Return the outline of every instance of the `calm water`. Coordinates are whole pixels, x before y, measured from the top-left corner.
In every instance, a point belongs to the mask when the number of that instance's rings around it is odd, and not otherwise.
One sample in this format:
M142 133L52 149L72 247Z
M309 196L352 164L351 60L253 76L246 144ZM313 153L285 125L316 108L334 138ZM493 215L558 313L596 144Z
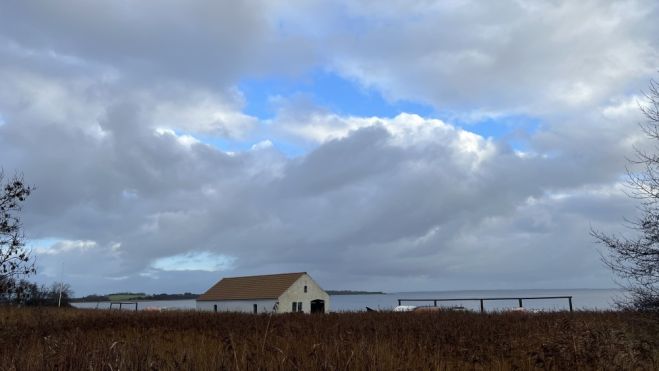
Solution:
M363 311L367 306L374 309L391 309L398 305L398 299L434 299L467 298L520 297L549 296L573 296L572 300L574 309L590 309L601 310L614 309L614 300L624 297L624 291L617 289L573 289L569 290L503 290L412 292L390 293L379 295L339 295L331 296L331 311ZM138 301L138 309L143 309L151 307L177 309L195 309L195 300L168 300L163 301ZM550 310L568 310L568 299L555 299L553 300L524 300L524 307L529 309ZM502 310L514 308L518 306L516 299L507 301L485 301L485 310ZM479 310L479 302L463 301L439 303L437 305L450 306L462 306L470 309ZM92 308L107 309L111 306L109 302L92 303L73 303L76 308ZM412 302L404 302L403 305L431 305L434 303ZM128 306L124 309L134 309L134 306Z

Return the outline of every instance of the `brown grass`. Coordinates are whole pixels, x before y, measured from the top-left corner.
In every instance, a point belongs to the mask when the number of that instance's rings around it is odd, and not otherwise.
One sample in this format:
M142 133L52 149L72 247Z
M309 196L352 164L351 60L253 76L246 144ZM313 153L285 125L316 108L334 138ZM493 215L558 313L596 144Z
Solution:
M659 327L656 320L633 313L595 312L528 314L486 314L451 312L429 313L352 313L321 315L276 315L222 314L187 312L168 312L158 313L63 309L0 308L0 370L80 370L84 369L125 370L177 369L188 370L225 369L345 369L368 370L411 369L524 369L543 368L569 370L578 369L659 369Z

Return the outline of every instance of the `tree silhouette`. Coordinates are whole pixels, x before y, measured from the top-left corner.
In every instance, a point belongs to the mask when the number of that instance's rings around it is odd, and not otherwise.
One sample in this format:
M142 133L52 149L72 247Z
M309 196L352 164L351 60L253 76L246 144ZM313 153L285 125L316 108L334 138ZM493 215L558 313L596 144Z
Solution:
M17 281L22 277L36 273L34 262L25 246L22 225L19 215L22 209L22 204L33 191L33 187L26 185L21 177L17 175L5 181L4 173L0 170L0 290L0 294L10 293L17 288Z
M628 169L628 184L631 191L629 195L640 200L642 216L637 219L630 221L632 229L638 232L637 236L633 238L625 238L593 230L592 235L607 248L602 255L604 263L623 279L622 285L630 292L630 301L626 303L619 303L624 307L646 311L659 312L659 152L659 120L659 83L651 81L648 91L645 95L647 102L641 108L646 120L641 126L646 135L652 140L658 143L654 147L654 152L636 149L636 158L630 161L638 171Z

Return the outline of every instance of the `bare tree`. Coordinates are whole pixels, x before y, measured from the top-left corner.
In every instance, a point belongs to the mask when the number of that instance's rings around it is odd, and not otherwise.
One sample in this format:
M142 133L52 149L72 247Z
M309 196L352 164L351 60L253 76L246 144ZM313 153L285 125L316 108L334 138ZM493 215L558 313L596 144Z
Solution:
M20 278L36 272L33 259L30 257L30 253L25 247L21 221L19 215L22 208L22 204L27 198L33 190L33 187L26 185L21 177L17 175L5 181L4 173L0 170L0 294L5 294L14 290L17 282Z
M645 95L647 99L646 104L640 107L647 120L641 124L642 129L649 138L657 143L654 147L654 151L636 149L636 158L629 161L635 166L627 171L630 190L629 195L642 201L640 207L642 216L634 220L629 221L632 227L637 233L637 237L629 238L608 234L598 231L592 231L593 236L608 249L602 253L604 263L623 279L622 286L630 292L630 302L620 304L628 308L646 311L659 312L659 83L651 81L648 91Z
M14 283L13 291L0 295L0 303L4 303L27 306L47 306L70 307L71 300L73 297L73 292L70 285L62 282L55 282L50 287L25 280L19 280Z

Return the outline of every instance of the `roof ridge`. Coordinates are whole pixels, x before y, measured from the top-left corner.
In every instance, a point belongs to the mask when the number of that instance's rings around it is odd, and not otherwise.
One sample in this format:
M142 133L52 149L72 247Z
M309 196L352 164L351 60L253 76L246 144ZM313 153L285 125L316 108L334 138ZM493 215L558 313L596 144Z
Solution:
M283 275L304 274L309 274L306 272L290 272L286 273L280 273L264 274L241 276L224 277L221 279L228 279L245 278L259 277L276 276Z

